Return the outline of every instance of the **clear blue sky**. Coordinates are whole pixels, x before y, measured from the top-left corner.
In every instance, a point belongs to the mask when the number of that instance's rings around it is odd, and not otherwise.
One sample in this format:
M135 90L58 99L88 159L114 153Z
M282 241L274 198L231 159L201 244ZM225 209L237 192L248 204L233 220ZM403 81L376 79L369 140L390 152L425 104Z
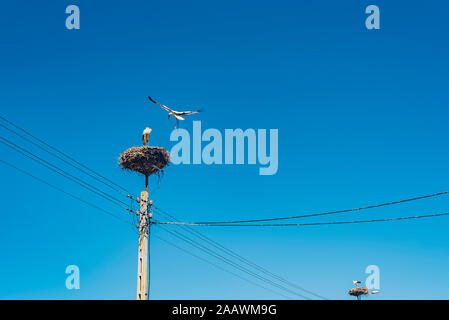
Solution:
M158 189L153 178L151 195L157 205L182 220L195 221L269 217L341 209L410 197L449 189L448 113L448 3L441 1L378 1L166 1L97 1L1 2L0 7L0 78L1 114L136 193L143 187L143 178L117 169L117 157L124 149L141 143L141 132L147 125L153 128L150 143L170 148L169 134L174 126L163 111L145 100L149 94L170 106L202 106L206 111L198 117L204 128L279 128L279 170L275 176L258 176L258 166L193 165L168 167ZM0 164L0 195L2 204L0 230L0 299L135 299L137 260L137 238L132 228ZM381 294L370 299L448 299L449 266L448 235L449 217L435 219L358 225L293 228L227 228L199 229L204 233L255 262L312 291L332 299L349 299L346 292L354 279L364 280L366 265L379 265L381 273ZM154 299L276 299L281 297L244 282L154 239L151 243L151 294ZM337 221L414 215L448 211L447 197L392 207L313 219L307 221ZM54 184L120 215L126 212L1 146L1 158L28 170ZM365 28L365 6L376 3L381 9L381 30L369 31ZM65 6L77 3L81 11L81 30L65 29ZM81 273L81 290L65 289L66 265L79 265ZM191 249L156 227L153 233ZM181 126L191 131L192 119L185 120ZM0 135L13 139L3 128Z

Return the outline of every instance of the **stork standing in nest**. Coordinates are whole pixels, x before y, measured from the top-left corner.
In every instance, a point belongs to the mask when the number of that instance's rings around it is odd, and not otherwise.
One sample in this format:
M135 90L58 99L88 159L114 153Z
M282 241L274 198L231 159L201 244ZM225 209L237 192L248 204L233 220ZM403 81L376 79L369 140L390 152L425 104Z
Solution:
M186 120L181 116L186 116L194 114L201 112L201 110L193 111L176 111L167 107L168 106L163 105L159 103L154 100L149 96L149 100L154 103L166 110L168 113L169 111L168 118L169 120L170 116L174 116L176 119L175 129L177 128L179 124L179 120Z
M147 127L143 132L142 136L143 140L143 145L145 146L148 142L150 134L152 130L151 128Z

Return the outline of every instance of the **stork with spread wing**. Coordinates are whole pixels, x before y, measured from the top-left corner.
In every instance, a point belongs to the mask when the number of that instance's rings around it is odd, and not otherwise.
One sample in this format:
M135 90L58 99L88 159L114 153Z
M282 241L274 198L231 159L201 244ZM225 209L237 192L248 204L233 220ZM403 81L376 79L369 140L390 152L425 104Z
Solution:
M171 109L166 106L159 103L154 100L149 96L150 97L148 97L150 101L158 105L167 111L169 114L168 113L168 118L170 118L170 116L174 116L176 119L176 121L175 130L179 124L179 120L186 120L181 116L186 116L194 114L201 112L201 110L193 111L176 111Z

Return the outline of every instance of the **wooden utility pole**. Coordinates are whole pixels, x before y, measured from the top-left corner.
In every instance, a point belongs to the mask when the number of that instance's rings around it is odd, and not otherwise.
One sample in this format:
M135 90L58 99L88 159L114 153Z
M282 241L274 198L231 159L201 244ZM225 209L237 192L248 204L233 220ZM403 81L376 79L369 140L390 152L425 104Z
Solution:
M148 185L148 178L146 175L146 190L141 192L140 202L139 219L139 238L138 261L138 268L137 291L137 300L149 300L149 294L148 290L149 284L149 237L150 223L152 216L151 212L149 212L149 206L151 205L151 201L149 200Z
M119 164L123 169L130 170L145 176L145 189L141 193L140 197L135 200L140 203L140 207L136 214L138 218L139 241L138 246L138 259L137 282L137 300L148 300L150 288L150 232L152 221L152 202L149 198L148 188L149 176L161 172L168 164L170 160L170 154L164 147L155 147L146 145L139 147L133 147L126 150L120 155ZM144 145L149 134L150 128L144 129Z

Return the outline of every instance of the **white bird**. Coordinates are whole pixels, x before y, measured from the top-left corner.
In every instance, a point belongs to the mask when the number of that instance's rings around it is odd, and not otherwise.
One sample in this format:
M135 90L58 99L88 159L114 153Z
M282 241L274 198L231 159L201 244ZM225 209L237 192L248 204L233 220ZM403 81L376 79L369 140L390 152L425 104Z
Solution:
M375 294L380 293L380 291L371 291L371 294Z
M179 120L186 120L181 116L185 116L195 114L201 112L201 110L193 111L176 111L171 109L166 106L154 101L150 96L148 97L150 101L158 105L164 109L168 112L169 112L168 117L173 116L176 118L176 122L175 129L176 129L179 123Z
M361 281L355 280L352 281L354 285L362 284L361 283Z
M143 132L142 136L143 140L143 145L146 145L148 142L150 134L152 130L151 128L147 127L146 127Z

